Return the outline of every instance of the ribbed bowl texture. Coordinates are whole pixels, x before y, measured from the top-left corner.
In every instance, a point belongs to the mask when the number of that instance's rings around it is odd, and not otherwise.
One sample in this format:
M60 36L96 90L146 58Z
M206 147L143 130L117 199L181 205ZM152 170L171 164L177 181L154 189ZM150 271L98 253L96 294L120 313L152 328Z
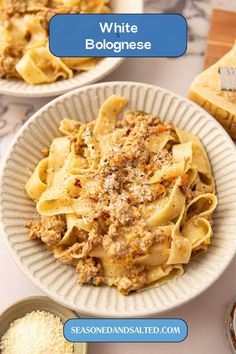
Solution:
M56 99L35 113L19 132L11 146L4 164L0 184L0 195L1 199L0 208L2 232L1 236L5 238L10 251L17 264L32 281L53 299L79 312L97 316L116 317L137 317L155 314L159 314L189 301L209 287L224 271L235 254L236 242L236 155L235 148L230 138L216 120L198 106L184 98L159 87L139 83L125 82L110 82L85 87L75 90ZM54 138L60 135L58 128L60 120L66 117L86 122L97 118L99 108L106 98L113 94L124 96L129 100L128 109L143 111L157 115L163 120L167 119L180 128L194 133L200 138L208 154L216 184L216 190L219 203L214 214L213 233L212 243L206 254L194 258L186 268L185 274L176 280L162 286L126 296L122 296L116 289L107 287L95 287L88 285L77 285L76 280L77 276L73 267L59 263L41 242L32 241L28 239L28 231L25 227L25 222L29 219L35 218L36 214L35 204L28 198L24 190L24 185L38 162L42 157L42 150L45 146L49 146Z

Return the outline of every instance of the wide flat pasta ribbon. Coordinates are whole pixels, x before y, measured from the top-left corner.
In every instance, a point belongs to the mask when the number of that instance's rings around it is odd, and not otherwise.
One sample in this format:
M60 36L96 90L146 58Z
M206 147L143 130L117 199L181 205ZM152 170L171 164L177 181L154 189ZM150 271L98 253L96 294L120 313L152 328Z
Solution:
M87 219L80 218L79 215L75 214L67 214L66 216L66 220L67 228L66 232L59 243L59 245L71 245L79 241L77 236L79 231L82 230L88 232L90 231L92 227L92 223L88 221L85 220Z
M172 153L174 161L179 163L183 163L183 161L185 165L184 168L184 172L187 172L192 165L193 153L193 147L192 142L186 142L188 143L183 143L174 145L172 149Z
M48 162L48 158L44 158L46 159L42 159L36 167L33 173L27 182L25 187L26 191L26 192L30 198L37 202L44 191L46 190L47 186L47 176Z
M166 146L168 142L175 142L176 139L171 135L169 131L165 131L158 135L154 134L148 138L145 142L145 146L149 151L153 152L162 151L165 146Z
M52 173L56 172L63 167L68 156L70 152L71 143L68 137L58 137L53 140L51 146L50 145L49 160L49 166L48 166L50 170L49 173L54 174Z
M188 223L183 226L182 232L183 236L189 239L192 245L192 249L195 250L193 249L199 248L200 245L209 245L212 234L212 229L210 223L207 219L198 217L191 219Z
M153 288L158 287L172 281L177 278L181 276L184 272L183 266L180 264L177 264L173 265L169 265L154 267L150 267L147 272L147 278L148 276L147 284L145 287L137 291L140 292L145 291L145 290Z
M190 202L186 208L184 218L188 220L194 216L202 217L206 217L211 216L217 205L217 199L215 195L211 193L205 193L207 194L203 194L196 197Z
M64 198L58 199L50 199L50 194L47 199L43 196L42 196L36 206L37 211L42 215L52 216L53 215L67 214L71 214L75 213L81 216L87 217L91 215L93 208L91 202L88 201L82 198L70 199L72 198L62 199Z
M170 243L168 239L167 237L166 240L151 247L147 255L136 257L134 262L138 265L155 266L159 266L166 263L169 257L170 251Z
M177 134L179 138L181 143L192 143L193 149L193 151L192 164L197 167L198 171L208 176L211 175L211 167L205 150L199 138L195 135L189 132L181 130L182 129L176 128L175 129Z
M185 203L185 197L182 192L179 185L180 181L178 178L175 184L169 197L165 198L161 198L155 202L153 204L153 210L151 213L150 217L148 219L148 224L151 226L156 226L165 225L169 223L178 216L181 212Z
M59 77L64 79L68 78L72 78L73 73L62 61L62 60L52 55L49 50L45 47L37 47L26 50L26 52L16 65L16 70L24 80L28 83L32 85L55 82Z
M170 254L169 258L167 262L168 265L175 264L185 264L189 263L190 257L191 257L192 247L191 243L188 238L184 237L180 230L181 223L184 215L184 211L185 209L183 208L181 213L172 231L172 233L171 238L172 238Z
M127 102L127 99L113 95L103 103L99 111L98 118L95 125L94 132L95 135L103 135L109 133L110 133L114 130L117 118L123 109Z
M153 184L158 183L162 181L170 178L177 177L183 174L184 173L185 163L183 159L181 162L174 163L170 164L163 165L161 169L156 171L149 181L148 180L147 184Z

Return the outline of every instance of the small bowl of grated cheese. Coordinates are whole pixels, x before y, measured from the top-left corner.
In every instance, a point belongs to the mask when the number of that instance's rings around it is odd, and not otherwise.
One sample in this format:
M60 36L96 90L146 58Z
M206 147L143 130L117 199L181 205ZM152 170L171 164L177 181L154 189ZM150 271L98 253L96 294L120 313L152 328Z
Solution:
M35 296L23 300L14 304L2 313L0 317L0 354L50 354L54 353L61 354L87 354L87 343L71 343L66 340L63 335L63 325L68 319L79 317L76 313L60 305L48 298L43 296Z

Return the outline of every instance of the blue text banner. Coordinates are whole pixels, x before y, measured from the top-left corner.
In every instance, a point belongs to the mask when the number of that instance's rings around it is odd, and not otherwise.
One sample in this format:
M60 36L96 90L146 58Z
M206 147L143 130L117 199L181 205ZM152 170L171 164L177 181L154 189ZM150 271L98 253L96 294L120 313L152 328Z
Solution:
M139 319L71 319L66 322L64 326L64 335L67 340L73 342L181 342L188 336L188 328L186 322L181 319Z
M187 24L186 20L182 15L176 14L57 14L50 20L49 33L49 46L51 51L55 56L62 57L177 57L181 56L186 52L187 46Z

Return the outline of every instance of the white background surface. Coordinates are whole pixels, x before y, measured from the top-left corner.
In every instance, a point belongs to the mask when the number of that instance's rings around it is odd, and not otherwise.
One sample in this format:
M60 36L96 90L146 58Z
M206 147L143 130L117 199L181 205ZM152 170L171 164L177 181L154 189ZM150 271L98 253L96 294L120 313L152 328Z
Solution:
M230 266L219 280L208 290L200 296L191 302L171 312L166 313L163 317L177 317L182 318L188 323L189 331L188 337L183 343L175 344L154 344L111 343L89 344L89 354L178 354L225 354L229 353L226 341L224 335L224 322L225 314L228 304L236 294L236 258ZM146 82L165 87L185 96L189 86L193 78L201 69L203 60L201 56L188 56L183 58L175 59L131 59L126 61L123 65L107 78L107 80L125 80ZM40 295L43 293L37 288L23 275L14 262L9 253L2 237L0 237L0 312L10 305L14 302L28 296L36 295ZM2 155L12 137L11 135L1 147L1 151Z

